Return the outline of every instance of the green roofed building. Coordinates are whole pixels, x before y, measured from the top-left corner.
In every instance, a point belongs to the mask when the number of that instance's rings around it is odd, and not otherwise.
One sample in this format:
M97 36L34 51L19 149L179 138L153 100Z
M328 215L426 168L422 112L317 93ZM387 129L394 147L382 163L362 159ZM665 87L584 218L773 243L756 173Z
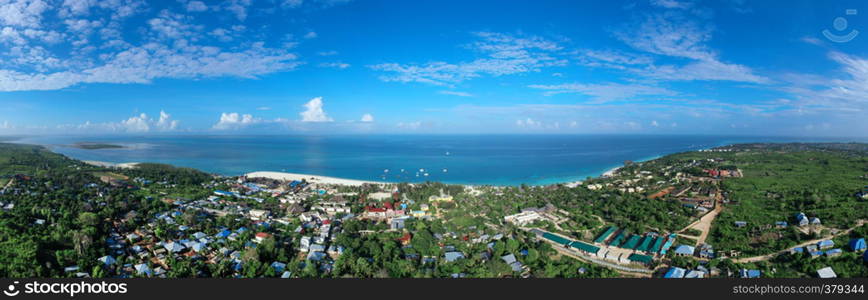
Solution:
M600 250L600 248L580 241L573 241L570 245L570 247L586 252L590 253L595 254Z
M628 249L635 249L639 243L639 242L641 238L639 235L632 235L627 241L621 248Z
M629 256L628 259L633 262L640 263L645 265L649 265L651 264L653 260L651 256L646 255L636 254L634 253Z
M650 246L653 239L654 238L650 235L646 235L642 240L640 244L636 250L638 251L647 252Z
M601 244L605 242L610 236L616 232L618 228L614 226L611 226L607 228L607 230L602 233L598 238L594 240L594 243Z
M624 240L629 234L626 230L622 230L611 242L609 245L613 247L619 247Z
M542 235L542 236L547 239L554 242L565 246L570 245L571 241L565 238L547 232Z
M665 239L663 236L658 236L655 241L653 245L650 250L651 253L655 253L655 254L659 252L662 246Z

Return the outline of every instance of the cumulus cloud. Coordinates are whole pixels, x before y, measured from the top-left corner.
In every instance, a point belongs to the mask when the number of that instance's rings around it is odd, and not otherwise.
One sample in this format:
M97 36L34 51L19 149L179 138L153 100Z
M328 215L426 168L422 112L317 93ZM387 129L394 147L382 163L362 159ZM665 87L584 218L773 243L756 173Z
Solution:
M373 122L374 120L374 116L368 113L367 113L362 116L360 121L363 122Z
M331 122L334 120L332 118L328 117L326 113L323 109L323 104L322 97L316 97L304 104L305 109L306 110L300 113L302 123L303 122Z
M208 7L204 2L200 1L189 1L186 6L186 10L189 12L200 12L208 10Z
M255 78L261 75L293 70L301 63L290 48L266 46L267 37L253 34L242 24L212 28L198 23L193 17L166 10L146 10L147 3L141 0L116 0L104 1L82 0L66 0L58 7L51 7L41 0L0 0L0 50L0 78L0 91L53 90L89 83L148 83L158 78L191 79L226 77ZM215 13L228 14L241 21L245 20L251 0L230 0L215 7ZM199 11L203 9L203 1L185 2L183 10ZM121 19L141 13L137 18ZM55 14L60 18L46 18ZM233 41L232 45L223 45L228 41Z
M261 119L255 118L250 114L240 114L235 112L229 113L222 113L218 122L211 128L218 130L224 130L239 129L261 122Z
M89 133L140 133L163 132L170 132L178 130L179 121L171 119L171 115L161 109L159 118L155 120L144 113L138 114L117 122L108 122L96 123L89 121L77 125L67 124L56 125L56 128L63 131L69 131Z

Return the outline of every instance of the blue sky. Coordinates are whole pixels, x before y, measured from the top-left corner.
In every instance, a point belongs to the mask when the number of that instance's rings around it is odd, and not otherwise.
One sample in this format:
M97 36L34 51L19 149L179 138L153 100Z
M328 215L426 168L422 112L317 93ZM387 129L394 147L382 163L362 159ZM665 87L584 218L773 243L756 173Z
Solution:
M64 134L311 133L513 133L744 134L814 136L865 136L868 131L868 36L860 33L850 40L847 33L868 30L868 8L864 1L756 1L739 0L533 1L420 1L278 0L268 1L0 0L0 134Z

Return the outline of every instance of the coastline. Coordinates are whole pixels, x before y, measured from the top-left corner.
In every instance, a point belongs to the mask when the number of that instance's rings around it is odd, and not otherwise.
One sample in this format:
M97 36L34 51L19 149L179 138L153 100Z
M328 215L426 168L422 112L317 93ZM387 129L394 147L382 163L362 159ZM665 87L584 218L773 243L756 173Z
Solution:
M102 161L86 160L82 160L82 162L83 162L90 165L101 167L115 168L128 169L134 168L140 163L138 162L116 163L106 162Z
M382 185L393 184L388 182L367 181L324 176L307 174L306 174L266 171L256 171L242 175L251 178L265 178L277 180L290 181L296 180L298 181L305 180L310 183L355 186L360 186L364 184Z

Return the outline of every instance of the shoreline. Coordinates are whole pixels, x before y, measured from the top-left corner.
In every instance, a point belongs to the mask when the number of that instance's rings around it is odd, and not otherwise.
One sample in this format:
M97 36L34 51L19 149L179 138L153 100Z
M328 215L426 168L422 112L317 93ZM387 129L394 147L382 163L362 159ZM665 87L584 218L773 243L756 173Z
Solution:
M360 186L364 184L382 185L393 184L396 183L349 179L309 174L267 171L255 171L240 175L249 178L264 178L277 180L290 181L296 180L298 181L305 180L310 183L323 184L343 185L348 186Z

